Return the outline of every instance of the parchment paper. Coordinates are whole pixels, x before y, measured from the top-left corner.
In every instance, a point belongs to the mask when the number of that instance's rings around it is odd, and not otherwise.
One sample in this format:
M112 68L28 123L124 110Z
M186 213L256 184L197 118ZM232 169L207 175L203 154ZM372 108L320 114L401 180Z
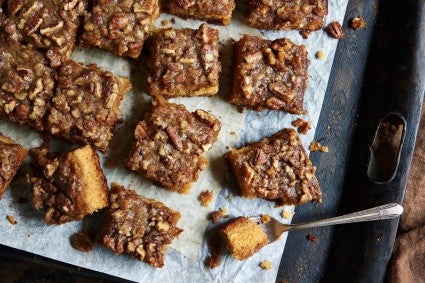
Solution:
M223 154L233 147L268 136L285 127L291 127L291 123L297 116L275 111L246 111L239 113L235 107L226 102L225 98L229 90L231 79L230 61L231 57L230 38L239 39L244 33L261 36L260 31L248 27L239 13L235 11L230 25L226 27L210 25L220 30L220 37L223 68L220 78L220 95L213 98L180 98L172 101L183 104L191 111L199 108L209 111L221 120L223 125L218 140L208 154L210 164L193 186L190 194L184 195L170 192L155 186L149 181L129 171L123 164L133 139L133 131L136 124L143 116L150 103L150 98L146 93L146 69L144 55L137 62L119 58L100 50L76 50L73 55L74 60L86 63L95 63L117 75L130 77L133 84L133 90L127 94L121 106L123 122L117 129L116 134L112 141L111 149L107 155L100 154L103 166L107 160L118 162L118 166L113 168L103 167L108 182L118 182L127 187L135 190L143 196L156 199L181 212L182 218L178 225L185 230L172 244L167 253L164 268L158 269L123 255L119 256L99 245L90 253L84 253L74 250L69 243L69 237L89 222L97 222L96 216L89 217L83 221L69 223L57 226L48 226L43 221L43 213L34 209L31 201L32 193L25 181L25 167L20 172L13 184L0 202L0 243L57 260L127 279L142 282L203 282L207 281L220 282L274 282L286 240L286 235L276 242L267 246L255 255L244 261L237 261L228 256L224 257L220 266L211 270L203 265L208 252L204 234L207 228L207 216L212 210L224 207L228 209L231 217L243 216L254 216L266 213L285 222L290 221L281 218L280 213L284 210L293 211L293 207L276 208L274 203L259 199L255 200L238 197L234 189L234 182L226 170ZM263 32L263 36L272 39L286 36L298 44L306 44L310 61L308 87L306 92L304 105L308 113L302 117L311 122L314 128L305 135L301 135L306 150L314 136L338 40L329 37L322 31L314 32L304 41L297 31L289 32ZM0 121L0 130L28 148L40 146L41 140L37 133L27 128L4 121ZM333 21L343 22L345 12L348 0L329 0L329 13L325 20L325 25ZM197 28L202 22L194 20L184 20L163 13L154 26L161 27L161 20L175 18L175 23L168 26ZM202 207L197 199L200 192L207 189L214 191L214 202L207 208ZM259 267L259 263L266 259L272 261L272 270L264 271ZM315 53L320 50L324 51L326 58L322 60L315 59ZM5 218L9 214L13 215L18 223L12 226ZM17 199L26 197L29 201L23 204L18 204Z

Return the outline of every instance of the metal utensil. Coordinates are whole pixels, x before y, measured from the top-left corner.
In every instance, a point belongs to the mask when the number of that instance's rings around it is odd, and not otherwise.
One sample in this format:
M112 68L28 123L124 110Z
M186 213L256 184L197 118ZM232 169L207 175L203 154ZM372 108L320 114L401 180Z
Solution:
M394 203L384 205L361 211L341 216L306 223L294 224L284 224L272 217L267 223L261 223L261 217L251 217L252 220L258 223L267 236L270 242L277 240L284 232L297 230L311 228L319 227L342 224L362 222L389 219L397 217L402 214L403 208L401 205Z

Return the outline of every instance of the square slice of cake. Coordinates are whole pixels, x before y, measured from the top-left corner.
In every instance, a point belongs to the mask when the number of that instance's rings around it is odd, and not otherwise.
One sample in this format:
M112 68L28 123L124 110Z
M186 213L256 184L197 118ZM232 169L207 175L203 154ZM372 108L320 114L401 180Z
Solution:
M284 38L272 41L253 36L246 35L234 44L234 57L233 86L229 101L234 104L259 111L265 109L279 110L295 114L301 114L305 113L303 106L304 95L307 85L309 60L308 59L306 47L303 45L296 45L288 39Z
M239 149L235 149L226 156L237 179L240 189L241 195L250 198L258 197L276 201L280 204L289 205L296 205L303 204L309 201L321 202L322 195L318 181L315 175L316 167L311 162L303 147L297 132L293 129L284 129L269 137L265 138L259 141L251 143Z
M148 64L150 71L148 78L148 86L149 92L153 95L162 95L166 97L189 96L196 96L200 95L211 96L217 94L219 85L219 74L221 70L218 47L219 32L215 29L209 28L203 23L198 30L190 29L177 29L171 28L154 31L150 43L150 56L148 60Z
M76 45L77 35L77 30L80 24L80 17L87 6L87 0L7 0L7 17L5 29L13 39L31 44L35 47L45 50L48 58L52 67L58 67L61 63L69 58Z
M49 66L47 61L41 53L28 46L23 45L7 37L4 34L0 36L0 52L1 56L0 71L0 116L16 123L28 125L40 131L44 130L44 121L46 113L50 107L50 103L53 93L55 73Z
M170 103L166 101L161 97L157 97L153 102L153 109L152 113L148 114L144 121L139 122L135 130L135 140L127 161L127 166L132 170L140 173L147 178L169 190L184 193L188 193L191 187L191 183L196 181L201 171L205 169L208 163L205 154L212 146L216 140L222 124L212 115L202 110L197 110L191 114L183 105Z
M219 228L219 232L225 242L227 247L235 259L242 260L246 259L251 256L269 243L269 241L266 235L262 229L252 220L248 218L244 217L238 217L231 220L223 226Z
M84 48L92 46L104 49L116 55L133 58L138 58L141 52L144 42L148 36L154 21L159 15L159 4L158 0L128 0L124 1L116 0L94 0L92 10L85 15L84 22L83 33L81 39L81 44Z
M33 166L33 175L30 179L33 186L33 199L35 208L45 210L45 220L49 225L54 224L60 224L71 221L83 219L87 215L91 214L107 206L108 204L108 192L106 180L100 165L98 156L96 152L91 146L88 145L64 154L58 155L51 153L45 148L40 148L33 150L34 161Z
M249 13L247 19L248 24L253 27L261 29L274 30L299 30L302 36L306 39L312 31L320 30L322 28L324 19L328 12L328 0L276 0L272 1L258 0L250 0L249 5Z
M180 213L169 208L162 203L155 200L144 198L132 190L128 190L116 183L112 183L109 199L110 203L105 223L100 236L102 243L117 254L125 254L156 267L164 267L164 257L168 246L183 230L177 227L177 223L180 218Z
M21 166L25 159L28 154L28 150L8 137L7 137L0 133L0 200L6 191L10 184L13 178Z
M204 20L211 23L223 25L228 25L230 22L232 16L232 12L235 7L235 0L218 0L214 1L208 0L170 0L166 7L167 12L178 16L184 18L191 18L195 19Z
M85 66L73 61L68 61L63 63L58 72L59 79L57 80L56 92L52 100L52 107L48 115L46 128L50 134L72 142L76 142L82 144L90 144L96 148L105 151L113 134L113 129L118 119L120 104L125 94L131 87L131 85L128 79L115 76L110 72L102 69L93 64Z

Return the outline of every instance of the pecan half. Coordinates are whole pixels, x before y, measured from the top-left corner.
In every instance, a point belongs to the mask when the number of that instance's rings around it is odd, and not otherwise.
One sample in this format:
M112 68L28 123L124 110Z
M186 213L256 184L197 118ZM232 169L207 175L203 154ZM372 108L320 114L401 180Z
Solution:
M339 22L335 21L335 22L330 23L325 29L329 36L330 36L336 39L340 39L344 37L344 33L341 25Z

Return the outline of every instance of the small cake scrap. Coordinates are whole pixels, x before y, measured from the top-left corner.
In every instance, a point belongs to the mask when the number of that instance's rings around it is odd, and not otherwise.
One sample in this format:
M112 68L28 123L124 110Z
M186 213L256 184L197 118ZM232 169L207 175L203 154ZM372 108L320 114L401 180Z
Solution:
M141 52L144 42L148 36L153 23L159 15L159 4L158 0L128 0L124 1L116 0L94 0L92 10L85 14L84 20L83 33L81 39L81 45L87 48L92 46L104 49L116 55L133 58L138 58Z
M7 0L7 17L5 29L13 39L27 43L46 51L46 55L52 67L58 67L61 63L69 58L76 45L77 35L77 30L80 24L80 17L87 6L87 0Z
M107 206L108 204L108 192L106 180L101 169L98 156L96 152L91 146L88 145L58 156L50 152L45 148L39 148L32 151L35 159L33 166L34 170L33 175L30 179L33 186L33 199L35 208L45 210L44 220L50 225L55 224L60 224L71 221L83 219L87 215L91 214Z
M309 201L320 202L322 195L318 181L315 175L316 167L311 162L303 147L297 132L293 129L284 129L271 136L245 146L239 149L235 149L226 156L237 179L242 197L254 198L257 197L275 201L283 205L296 205L303 204Z
M6 191L10 184L13 178L24 161L28 154L28 150L8 137L5 136L0 133L0 200Z
M128 168L139 173L158 184L169 190L181 193L188 193L191 187L191 183L196 181L201 171L205 169L208 163L205 154L212 146L216 140L221 128L221 123L212 115L202 110L197 110L190 114L183 105L166 102L164 98L160 97L156 97L153 101L153 111L147 115L144 121L139 122L135 130L135 138L136 140L131 149L127 163Z
M170 0L166 7L167 12L178 16L184 18L190 18L202 20L213 23L223 25L228 25L230 22L232 16L232 12L235 7L235 0L218 0L214 1L208 0L191 0L187 1L175 0Z
M177 223L180 218L180 213L169 208L162 203L151 199L147 199L140 196L133 190L128 190L118 184L112 183L109 199L110 203L105 223L100 236L102 243L108 248L118 254L125 254L156 267L164 267L164 257L168 246L183 230L177 227Z
M306 47L303 45L296 45L288 39L283 38L272 41L253 36L245 35L234 46L234 63L233 86L230 98L230 102L236 105L259 111L266 109L279 110L295 114L301 114L305 113L303 106L304 95L307 85L309 60L308 60Z
M150 45L150 56L148 60L148 66L150 70L148 78L148 86L149 92L153 95L162 95L166 97L189 96L212 96L217 94L219 85L219 74L221 70L221 65L218 59L219 55L218 48L219 31L215 29L209 28L203 23L198 30L190 29L177 29L171 28L158 30L153 33Z
M204 190L206 191L203 191L199 194L198 199L203 207L207 207L212 202L213 198L214 195L212 191L208 190Z
M220 228L220 233L233 257L234 258L239 260L243 260L248 258L265 246L269 243L269 241L263 230L252 220L248 218L244 217L239 217L230 221Z
M250 26L261 29L274 30L299 30L302 36L305 38L313 31L321 29L323 25L324 18L328 13L328 0L279 0L269 1L249 0L249 14L247 18L247 21Z
M0 116L16 123L28 125L40 131L44 129L43 123L47 109L48 110L51 98L53 94L55 72L50 68L46 59L43 54L35 50L31 46L26 46L13 40L2 33L0 36L0 52L1 56L0 71Z
M47 119L47 129L50 134L72 142L76 142L82 144L90 144L96 148L105 151L113 134L113 129L118 120L119 108L121 102L125 94L131 87L129 79L117 77L108 71L102 69L93 64L86 66L80 64L73 61L68 61L63 63L58 72L59 80L58 78L55 95L52 100L52 107Z

